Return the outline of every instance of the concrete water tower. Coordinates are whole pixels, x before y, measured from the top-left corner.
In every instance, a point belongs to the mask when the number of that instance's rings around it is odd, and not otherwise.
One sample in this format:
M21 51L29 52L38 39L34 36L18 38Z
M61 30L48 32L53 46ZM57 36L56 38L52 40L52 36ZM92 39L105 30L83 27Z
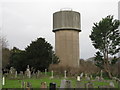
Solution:
M60 61L60 65L63 66L78 67L79 65L79 58L80 60L79 55L79 32L81 31L80 28L81 28L80 23L80 13L75 11L69 10L61 10L59 11L54 13L53 16L53 31L55 34L55 51L57 56L59 57Z

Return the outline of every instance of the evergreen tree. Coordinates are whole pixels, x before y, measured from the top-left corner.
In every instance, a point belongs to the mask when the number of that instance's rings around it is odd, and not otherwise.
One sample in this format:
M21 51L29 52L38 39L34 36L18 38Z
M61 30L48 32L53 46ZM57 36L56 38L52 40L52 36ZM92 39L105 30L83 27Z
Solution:
M33 67L37 70L40 69L38 70L44 71L45 68L46 70L49 66L49 65L53 63L54 65L54 63L58 63L59 62L57 57L53 51L52 49L54 48L50 45L52 44L50 44L46 41L45 40L44 38L39 38L35 41L31 41L33 42L26 48L27 59L29 63L28 64Z
M110 15L104 18L98 23L94 23L94 27L93 25L92 30L90 37L92 41L94 47L99 50L99 54L97 51L96 56L96 61L99 62L101 61L103 63L99 63L99 67L103 68L108 74L110 78L112 77L110 71L110 64L112 63L109 63L114 61L109 61L109 59L108 55L110 55L114 57L115 57L115 53L116 54L119 52L120 48L120 33L118 29L119 25L120 25L120 21L115 19L116 20L113 20L113 16ZM117 60L116 58L112 60Z

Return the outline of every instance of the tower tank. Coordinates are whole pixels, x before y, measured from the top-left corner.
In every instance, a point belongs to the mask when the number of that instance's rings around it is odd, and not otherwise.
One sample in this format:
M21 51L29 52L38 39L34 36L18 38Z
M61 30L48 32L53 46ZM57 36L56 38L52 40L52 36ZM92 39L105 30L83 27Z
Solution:
M58 63L62 66L78 67L79 65L79 32L81 31L80 28L81 28L80 23L80 13L75 11L69 10L60 10L62 11L55 12L53 15L53 31L55 34L55 50L56 54L59 58L60 59L60 63Z

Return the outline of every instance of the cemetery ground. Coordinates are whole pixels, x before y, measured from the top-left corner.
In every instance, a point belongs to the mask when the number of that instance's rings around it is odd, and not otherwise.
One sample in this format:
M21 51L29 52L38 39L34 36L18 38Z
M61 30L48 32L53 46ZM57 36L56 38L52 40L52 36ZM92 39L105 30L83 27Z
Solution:
M72 88L76 88L76 84L77 80L76 77L70 77L64 78L64 76L54 76L54 78L51 78L50 75L45 75L43 76L42 76L38 78L34 77L36 76L29 78L22 78L18 76L17 78L12 79L8 77L6 77L5 84L2 88L21 88L22 87L21 84L23 82L27 82L31 83L33 89L34 88L40 88L41 87L41 83L44 82L46 82L47 86L48 87L49 87L49 83L53 82L57 84L55 85L59 88L61 84L61 80L66 79L66 80L70 80L72 85ZM107 79L107 80L102 81L98 81L93 78L94 79L90 81L94 84L93 85L94 88L98 88L98 86L108 86L110 82L113 82L115 86L114 88L118 88L118 85L116 81ZM85 77L81 79L80 84L81 82L84 86L84 84L89 82L89 80L86 80Z

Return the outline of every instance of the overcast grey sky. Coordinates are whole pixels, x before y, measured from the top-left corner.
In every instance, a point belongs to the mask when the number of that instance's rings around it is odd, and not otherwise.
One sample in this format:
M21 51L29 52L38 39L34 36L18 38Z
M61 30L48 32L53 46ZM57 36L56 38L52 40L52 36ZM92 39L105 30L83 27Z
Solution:
M72 8L73 11L77 11L80 12L81 16L81 27L82 33L81 31L79 35L80 39L80 58L82 58L86 59L94 56L95 52L96 51L92 45L90 38L89 40L89 36L90 34L92 29L93 23L98 22L103 18L107 16L108 15L114 15L114 18L117 19L118 17L118 1L120 0L1 0L0 3L0 28L2 32L2 35L6 36L6 40L7 39L9 44L9 48L11 48L14 46L24 50L25 47L31 43L31 41L35 40L36 38L41 37L46 38L47 41L53 45L54 48L55 44L55 35L52 31L53 27L53 13L60 10L62 8Z

